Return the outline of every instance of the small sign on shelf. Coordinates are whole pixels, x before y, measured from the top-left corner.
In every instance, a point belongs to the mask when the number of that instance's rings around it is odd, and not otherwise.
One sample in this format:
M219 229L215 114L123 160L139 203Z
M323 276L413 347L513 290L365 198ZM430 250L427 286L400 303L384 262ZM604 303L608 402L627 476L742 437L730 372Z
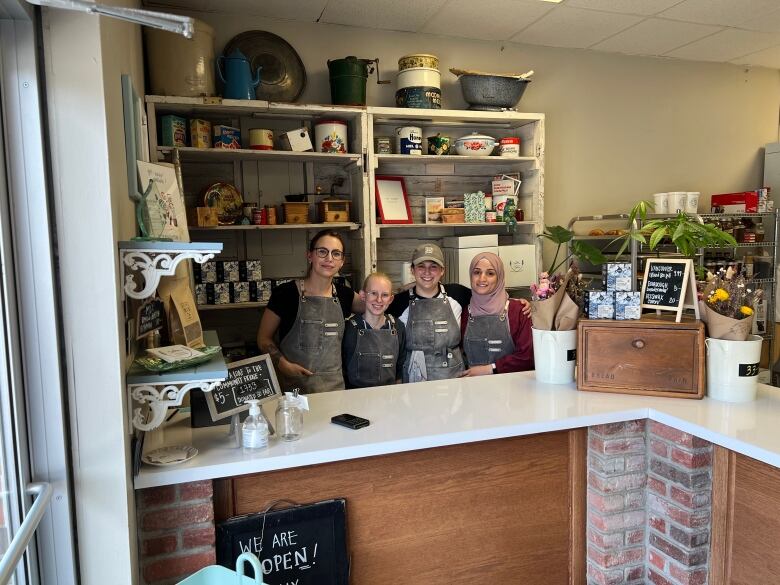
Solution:
M688 308L693 309L697 320L700 318L697 296L697 292L692 259L654 259L647 259L641 293L641 308L673 311L677 312L675 321L680 323L683 309Z

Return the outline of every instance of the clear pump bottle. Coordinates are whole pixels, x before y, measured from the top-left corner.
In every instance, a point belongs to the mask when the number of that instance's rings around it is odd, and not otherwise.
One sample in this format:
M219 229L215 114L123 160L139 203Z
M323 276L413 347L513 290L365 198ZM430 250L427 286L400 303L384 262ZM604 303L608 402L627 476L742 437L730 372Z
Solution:
M262 413L260 405L258 400L249 400L248 403L250 404L249 415L245 420L242 426L242 445L244 452L255 452L268 447L268 442L269 430L265 418Z
M277 407L275 416L276 424L276 431L279 437L285 441L294 441L299 439L302 433L303 419L303 411L296 389L295 393L287 392L280 400Z

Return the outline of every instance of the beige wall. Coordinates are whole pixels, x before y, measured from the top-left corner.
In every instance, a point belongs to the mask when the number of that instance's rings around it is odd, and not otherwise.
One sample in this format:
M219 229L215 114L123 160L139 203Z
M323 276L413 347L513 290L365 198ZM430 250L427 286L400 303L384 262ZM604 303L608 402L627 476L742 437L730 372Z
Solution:
M547 114L546 222L564 224L574 215L625 211L635 201L659 191L676 190L702 191L703 205L708 207L709 194L760 187L764 144L778 139L778 108L780 104L780 71L757 68L751 70L732 65L665 60L582 51L476 41L317 24L292 23L249 16L193 13L216 27L218 54L229 39L240 32L253 29L271 31L287 40L300 54L309 76L302 103L330 103L326 60L353 55L363 58L379 57L383 76L393 79L399 55L417 52L433 53L441 57L443 108L465 108L455 77L446 70L451 67L512 72L534 69L537 73L518 108ZM394 85L378 86L369 78L368 104L394 106Z

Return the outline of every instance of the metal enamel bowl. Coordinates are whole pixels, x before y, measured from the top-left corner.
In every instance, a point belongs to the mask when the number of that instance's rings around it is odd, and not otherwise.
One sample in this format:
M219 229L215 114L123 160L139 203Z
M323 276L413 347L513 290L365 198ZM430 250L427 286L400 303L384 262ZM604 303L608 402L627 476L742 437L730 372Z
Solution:
M469 109L474 110L499 111L505 109L511 109L516 106L531 80L493 75L464 74L459 76L462 91L464 99L469 105Z

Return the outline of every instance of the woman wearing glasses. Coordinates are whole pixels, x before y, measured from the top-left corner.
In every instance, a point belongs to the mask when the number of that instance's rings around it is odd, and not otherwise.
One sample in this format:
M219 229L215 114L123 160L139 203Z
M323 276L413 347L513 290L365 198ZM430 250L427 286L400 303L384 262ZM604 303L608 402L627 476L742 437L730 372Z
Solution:
M344 264L344 244L340 234L331 230L322 230L312 238L307 255L309 270L304 279L283 284L274 289L262 317L258 332L258 347L270 355L286 387L299 387L304 394L344 389L341 356L341 345L344 329L344 318L354 312L362 312L365 304L351 288L334 283L333 279ZM277 348L274 338L277 333L280 342Z

